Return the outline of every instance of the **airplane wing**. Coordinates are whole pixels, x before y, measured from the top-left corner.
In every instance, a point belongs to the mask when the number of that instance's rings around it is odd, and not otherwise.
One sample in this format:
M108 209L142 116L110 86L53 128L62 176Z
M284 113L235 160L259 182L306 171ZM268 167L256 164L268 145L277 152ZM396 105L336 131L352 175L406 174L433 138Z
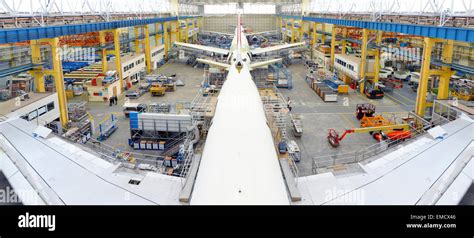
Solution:
M194 44L190 44L181 42L174 42L175 45L188 49L192 51L205 51L214 53L219 54L225 55L229 54L229 50L215 47L206 46Z
M305 44L305 42L301 42L299 43L285 44L279 45L263 48L257 48L253 50L251 50L251 54L254 55L264 54L267 53L276 51L289 50L293 48L295 48L306 45Z
M196 59L196 60L201 63L207 64L213 66L221 68L227 69L231 66L228 64L222 63L210 60L203 59L199 58Z
M251 70L265 66L276 63L282 61L282 58L276 58L278 59L274 59L266 61L254 63L250 65L250 70Z
M214 34L228 36L233 37L234 35L235 34L221 32L211 31L201 31L201 33L206 34Z
M270 34L277 34L278 32L277 30L274 30L270 31L257 32L253 33L246 33L247 36L261 35Z

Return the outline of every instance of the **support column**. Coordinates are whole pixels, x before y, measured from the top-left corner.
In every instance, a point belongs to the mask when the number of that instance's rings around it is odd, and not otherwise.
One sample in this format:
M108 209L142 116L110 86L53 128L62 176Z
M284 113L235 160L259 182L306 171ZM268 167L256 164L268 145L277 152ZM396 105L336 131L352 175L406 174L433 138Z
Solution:
M106 44L106 38L105 40L106 35L106 31L100 31L99 33L100 41L100 45L102 48L101 52L102 62L102 72L105 74L108 70L107 52L107 49L105 48Z
M348 28L344 27L342 29L342 37L343 37L341 45L342 45L342 52L341 52L344 56L346 53L346 48L347 40L346 42L347 33L347 29Z
M299 36L299 40L300 42L304 41L304 34L305 30L304 29L306 24L302 19L300 22Z
M121 92L122 92L124 87L123 80L123 75L121 61L121 53L120 44L119 29L113 29L112 32L114 36L114 52L115 58L116 70L119 76L119 84Z
M375 89L378 89L379 76L381 64L380 66L380 59L381 49L378 47L377 47L375 51L374 70L374 80L373 80ZM377 46L382 46L381 45L382 41L383 31L376 31L376 42Z
M441 100L443 100L448 99L449 93L449 83L450 79L454 72L451 71L451 67L447 66L443 66L442 68L443 74L440 75L440 80L438 90L438 94L437 98ZM451 64L453 61L454 40L448 40L444 45L442 55L442 60L444 63Z
M294 43L295 41L295 20L293 19L291 19L291 28L292 26L291 31L292 34L291 35L291 43Z
M322 31L321 40L323 45L325 42L326 36L325 34L326 30L325 23L322 23Z
M284 21L283 18L280 18L280 34L282 41L286 41L286 30L287 26L286 26ZM283 32L283 26L285 26L285 32Z
M65 91L63 73L62 67L59 50L59 38L51 38L46 40L51 46L52 62L53 69L52 70L52 75L54 79L56 91L58 95L58 99L60 115L60 120L63 127L67 127L68 122L67 100Z
M336 33L337 27L334 25L333 24L331 39L331 48L330 61L331 69L335 68L334 67L335 57L336 39L337 34Z
M431 56L433 47L436 39L425 37L424 40L423 57L422 62L421 73L417 93L416 105L415 109L415 113L420 116L423 117L425 113L427 92L428 88L428 84L430 73Z
M146 63L147 73L150 74L152 70L151 59L151 52L149 32L149 25L145 25L144 27L145 39L145 59Z
M39 67L34 67L34 70L32 70L32 73L34 77L35 91L41 93L45 92L45 82L44 78L45 74L44 74L42 66L37 66ZM32 63L35 64L42 64L41 59L40 42L36 40L31 40L30 43L31 50L32 56Z
M279 17L277 16L275 16L275 24L276 22L275 27L278 33L278 28L280 23L279 22Z
M192 21L192 28L193 32L192 39L193 43L197 41L197 33L195 31L197 24L196 26L196 22L197 20L193 18Z
M137 54L141 52L140 47L139 32L140 32L139 27L134 27L134 36L135 38L134 43L135 47L135 51Z
M316 36L317 30L317 26L316 22L314 22L312 23L313 27L312 38L311 37L312 47L313 50L313 46L314 47L316 43L316 39L317 35Z
M179 21L175 21L174 24L175 22L175 41L181 41L180 29L180 25ZM171 42L173 41L171 38Z
M366 66L367 50L368 36L369 30L367 29L363 29L362 32L362 36L361 55L361 63L359 71L360 72L359 77L360 80L365 80L361 82L359 86L360 93L365 93L365 88L366 70Z
M185 19L185 25L186 23L185 32L185 42L188 43L189 43L189 24L188 19Z
M158 46L160 44L160 40L161 36L159 33L159 26L162 24L156 23L154 24L155 28L155 46Z
M163 29L163 35L164 37L163 42L165 46L164 49L165 58L168 59L169 43L169 37L168 26L168 22L164 22L162 25Z

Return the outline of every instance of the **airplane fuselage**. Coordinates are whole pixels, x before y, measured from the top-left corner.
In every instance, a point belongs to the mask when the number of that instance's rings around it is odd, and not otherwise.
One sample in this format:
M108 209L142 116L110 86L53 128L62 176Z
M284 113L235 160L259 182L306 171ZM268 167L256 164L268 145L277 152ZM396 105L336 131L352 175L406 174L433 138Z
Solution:
M212 124L208 133L190 203L194 205L199 204L225 204L229 205L240 204L273 204L278 205L289 204L288 195L279 163L272 134L268 126L262 100L250 73L250 49L242 27L239 21L229 53L229 64L227 78L220 92Z

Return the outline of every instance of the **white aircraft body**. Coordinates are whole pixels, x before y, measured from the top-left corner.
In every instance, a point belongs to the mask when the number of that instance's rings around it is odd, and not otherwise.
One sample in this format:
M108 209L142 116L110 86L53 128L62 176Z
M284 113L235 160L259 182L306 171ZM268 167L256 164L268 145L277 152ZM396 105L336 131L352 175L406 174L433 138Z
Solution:
M226 54L228 62L222 63L200 59L198 61L228 70L227 78L219 94L214 118L208 134L191 199L191 204L286 204L290 203L272 135L267 123L263 104L259 93L250 73L253 69L277 62L282 59L275 59L263 62L251 63L251 57L256 54L251 51L239 16L238 22L230 49ZM302 46L304 43L282 45L263 50L259 49L253 50L265 53ZM179 46L218 53L223 53L223 49L212 49L202 46L175 42Z

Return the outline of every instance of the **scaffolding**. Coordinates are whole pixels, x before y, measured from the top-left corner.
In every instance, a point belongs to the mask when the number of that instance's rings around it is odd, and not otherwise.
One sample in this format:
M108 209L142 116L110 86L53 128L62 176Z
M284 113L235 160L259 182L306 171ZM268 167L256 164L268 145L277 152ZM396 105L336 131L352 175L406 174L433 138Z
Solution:
M94 132L93 120L90 118L86 109L86 102L81 102L77 103L68 103L68 116L69 120L67 127L67 132L62 135L67 138L76 142L85 143L90 139Z
M287 141L287 132L288 110L286 101L276 87L274 85L270 87L259 88L260 93L265 111L268 123L274 137L278 141Z

